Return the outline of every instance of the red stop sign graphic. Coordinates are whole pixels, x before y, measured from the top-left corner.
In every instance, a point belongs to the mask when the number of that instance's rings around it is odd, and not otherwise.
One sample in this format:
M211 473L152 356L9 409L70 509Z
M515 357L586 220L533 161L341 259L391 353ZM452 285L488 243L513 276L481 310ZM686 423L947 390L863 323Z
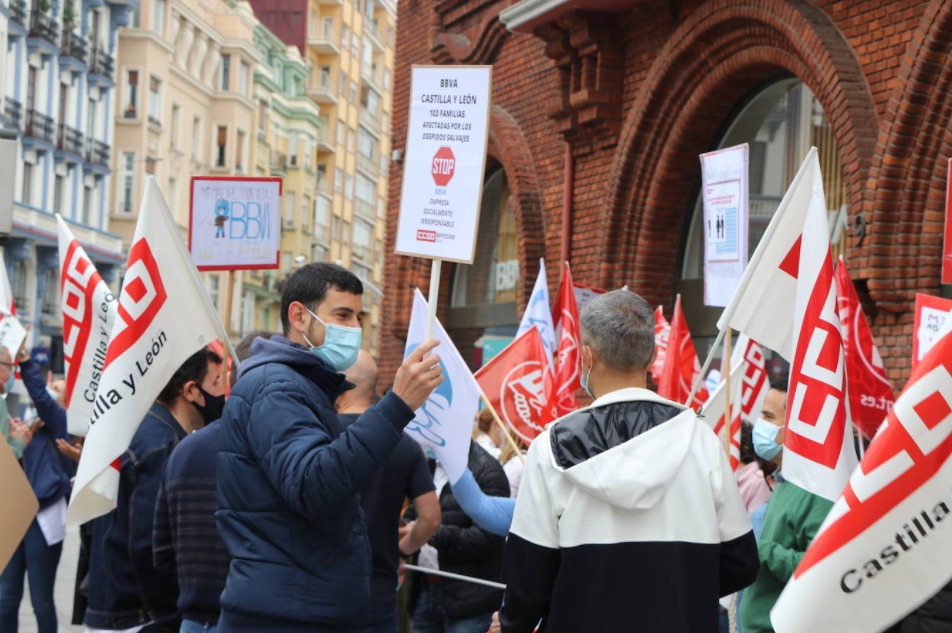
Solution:
M452 151L449 147L443 146L438 149L433 158L432 163L432 176L437 186L445 187L452 178L455 172L455 157Z

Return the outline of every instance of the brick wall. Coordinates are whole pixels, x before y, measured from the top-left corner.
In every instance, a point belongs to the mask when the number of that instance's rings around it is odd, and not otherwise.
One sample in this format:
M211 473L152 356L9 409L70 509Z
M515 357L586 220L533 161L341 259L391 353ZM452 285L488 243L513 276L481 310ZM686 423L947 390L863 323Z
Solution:
M816 94L832 124L841 160L850 224L866 220L866 238L849 237L848 261L896 388L908 377L912 327L912 304L915 292L937 293L945 190L945 165L952 143L949 127L952 75L952 3L921 1L770 0L741 4L727 0L683 1L674 14L668 2L644 2L619 15L577 11L536 29L533 35L504 32L496 16L511 2L487 0L402 1L399 6L393 128L394 148L405 144L411 63L493 63L493 110L490 153L506 169L517 205L522 279L518 296L521 313L538 269L533 260L545 255L552 294L559 280L567 147L574 163L569 250L576 282L612 289L626 283L653 303L671 304L683 236L699 177L697 154L708 150L745 96L779 73L795 74ZM393 372L400 361L409 313L410 288L429 284L429 263L391 255L387 259L382 371ZM392 252L403 166L395 162L391 170L387 252ZM440 296L448 302L451 278L445 267Z

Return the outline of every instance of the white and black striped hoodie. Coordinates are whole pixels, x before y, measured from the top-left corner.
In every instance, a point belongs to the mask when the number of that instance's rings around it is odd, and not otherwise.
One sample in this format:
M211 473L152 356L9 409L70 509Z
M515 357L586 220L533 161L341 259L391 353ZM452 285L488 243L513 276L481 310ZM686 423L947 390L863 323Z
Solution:
M507 587L500 615L503 633L530 632L541 619L544 633L568 633L624 631L678 633L717 632L719 598L753 583L758 569L757 549L745 509L722 446L710 428L692 412L645 389L628 388L602 396L589 407L565 416L536 438L530 447L505 554L504 577Z

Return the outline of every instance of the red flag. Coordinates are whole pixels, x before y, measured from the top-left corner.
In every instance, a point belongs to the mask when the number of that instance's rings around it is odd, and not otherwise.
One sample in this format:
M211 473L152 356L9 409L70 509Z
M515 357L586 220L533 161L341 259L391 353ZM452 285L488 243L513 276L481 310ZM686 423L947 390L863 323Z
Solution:
M575 411L579 406L575 393L580 387L580 341L579 316L569 263L565 262L564 271L554 306L553 315L556 330L557 348L555 374L555 405L558 417Z
M657 354L654 363L648 368L656 380L661 375L663 368L671 329L671 325L663 315L662 307L658 306L655 311L655 326L654 331Z
M912 372L910 379L839 497L770 614L777 633L811 633L816 632L861 633L880 631L936 593L952 577L952 532L948 527L952 473L952 335L949 327L944 327L935 346Z
M837 294L837 309L842 326L844 355L846 360L847 390L852 420L867 436L872 437L894 403L894 393L882 360L842 257L840 257L835 275Z
M527 444L543 431L546 425L554 419L553 406L547 406L552 388L552 378L546 358L546 351L537 327L532 326L494 357L474 375L486 397L502 419Z
M681 298L679 293L676 298L673 317L670 327L669 342L662 370L657 380L659 395L679 403L684 403L687 399L695 380L700 372L700 365L693 342L681 306ZM689 405L693 408L701 406L708 398L708 393L705 388L700 387Z

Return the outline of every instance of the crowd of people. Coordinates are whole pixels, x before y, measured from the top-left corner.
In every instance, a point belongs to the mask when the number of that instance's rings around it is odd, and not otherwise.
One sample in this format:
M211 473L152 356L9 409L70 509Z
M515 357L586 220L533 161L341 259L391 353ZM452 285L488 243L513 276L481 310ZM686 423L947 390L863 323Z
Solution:
M623 290L600 295L586 304L580 318L581 383L592 402L550 426L526 448L504 438L488 411L477 416L464 473L451 482L439 461L402 431L443 379L435 340L425 341L408 355L381 397L375 360L361 348L361 281L336 264L307 264L290 275L281 293L282 334L255 332L235 348L241 371L228 372L223 358L206 347L186 359L161 391L119 462L117 508L84 526L73 619L90 632L390 632L437 633L627 631L666 632L771 631L770 610L832 505L783 479L783 429L787 399L785 379L773 382L758 420L744 426L741 468L733 472L719 440L697 413L650 390L648 369L655 358L654 313L640 296ZM52 586L63 545L66 506L79 449L67 432L62 386L46 380L25 348L16 357L36 414L25 422L11 418L0 398L0 432L23 467L41 509L0 578L0 633L16 632L26 578L40 633L58 631ZM952 626L942 594L894 629L903 633L937 622ZM14 364L8 350L0 348L0 391L8 392ZM401 575L400 560L412 562L414 572Z

